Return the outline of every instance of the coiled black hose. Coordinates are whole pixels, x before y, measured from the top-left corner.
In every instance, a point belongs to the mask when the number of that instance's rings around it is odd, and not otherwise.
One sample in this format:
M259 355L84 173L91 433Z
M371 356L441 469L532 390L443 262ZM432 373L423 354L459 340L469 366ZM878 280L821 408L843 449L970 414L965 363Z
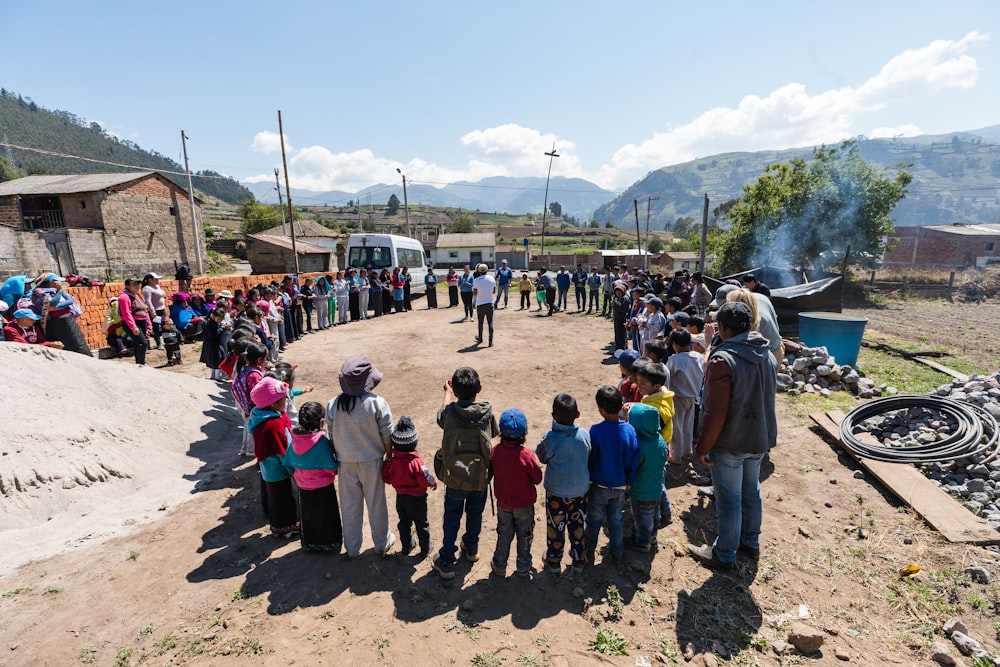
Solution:
M843 445L859 456L886 462L917 463L945 462L965 458L981 458L987 462L1000 454L1000 440L997 421L990 413L976 405L933 396L896 396L871 401L852 410L846 415L840 426L840 434ZM888 413L914 408L919 407L930 409L954 420L958 425L948 438L933 443L899 447L863 442L855 436L856 425L867 419Z

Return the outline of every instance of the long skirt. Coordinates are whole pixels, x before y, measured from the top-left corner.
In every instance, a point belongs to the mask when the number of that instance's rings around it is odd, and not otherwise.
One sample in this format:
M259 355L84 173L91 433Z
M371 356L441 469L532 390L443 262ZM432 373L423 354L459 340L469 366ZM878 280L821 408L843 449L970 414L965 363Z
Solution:
M381 291L382 306L382 310L384 314L390 314L392 307L392 298L391 289L385 288Z
M75 318L68 314L58 317L49 319L46 324L45 331L46 338L51 341L58 341L64 344L64 350L89 356L93 356L89 347Z
M327 486L312 490L299 489L299 512L301 527L301 547L308 550L340 553L343 539L343 532L337 494L333 483Z
M427 288L426 292L427 306L428 309L433 308L437 308L437 292L436 288L432 286Z
M297 503L292 489L291 478L287 478L278 482L264 482L264 492L266 499L266 511L271 533L280 536L286 536L298 529Z
M349 295L349 305L350 321L358 321L360 318L360 296L358 292L351 292Z
M448 286L449 302L449 307L453 307L458 306L459 300L459 291L457 286Z

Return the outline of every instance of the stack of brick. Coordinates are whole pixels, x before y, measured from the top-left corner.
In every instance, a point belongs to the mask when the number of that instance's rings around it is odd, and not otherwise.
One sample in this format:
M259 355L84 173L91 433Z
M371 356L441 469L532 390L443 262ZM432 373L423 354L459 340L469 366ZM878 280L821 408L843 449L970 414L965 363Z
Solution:
M105 316L109 307L109 301L122 293L125 284L117 282L101 286L83 287L70 287L66 289L79 303L83 312L78 323L90 347L96 350L107 346L104 328ZM218 293L225 289L234 292L239 289L245 292L254 286L262 283L266 284L274 280L281 281L285 274L212 277L200 277L193 280L191 291L203 294L210 286ZM177 280L162 279L160 285L167 295L168 301L171 294L177 290ZM326 274L318 273L304 273L300 275L300 281L308 277L314 278Z

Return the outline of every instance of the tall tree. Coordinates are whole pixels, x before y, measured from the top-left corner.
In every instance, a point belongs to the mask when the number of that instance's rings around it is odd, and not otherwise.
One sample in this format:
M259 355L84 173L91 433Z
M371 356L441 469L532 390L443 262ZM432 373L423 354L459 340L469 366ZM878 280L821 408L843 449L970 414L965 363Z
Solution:
M250 198L239 202L238 207L241 219L241 231L246 235L259 233L272 228L281 226L282 221L282 212L278 204L262 204L252 196ZM302 217L298 210L293 212L296 220Z
M389 198L387 204L387 208L386 215L394 215L398 213L400 206L400 202L398 197L393 193Z
M731 230L716 237L714 248L719 257L716 270L724 274L737 272L760 264L785 263L797 267L815 266L826 258L833 262L842 256L850 244L852 260L864 266L872 266L884 252L886 240L893 228L889 214L906 193L913 176L900 165L892 177L861 158L855 141L849 140L836 147L818 147L810 162L797 158L789 162L769 166L755 182L744 187L742 197L725 215L732 223Z
M475 228L476 220L471 214L463 213L458 215L447 228L448 233L469 233L473 232Z
M560 202L553 202L549 204L549 214L559 219L562 215L562 208Z

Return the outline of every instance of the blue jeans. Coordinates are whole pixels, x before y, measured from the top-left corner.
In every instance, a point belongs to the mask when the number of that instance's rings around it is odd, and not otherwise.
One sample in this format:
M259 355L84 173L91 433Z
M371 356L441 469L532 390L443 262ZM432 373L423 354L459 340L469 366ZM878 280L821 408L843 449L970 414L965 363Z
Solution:
M672 514L670 503L667 493L665 482L661 488L661 495L658 503L659 517L670 517Z
M497 288L496 298L493 306L498 308L502 295L505 309L507 307L509 294L510 283L502 285L498 285Z
M610 489L591 484L588 496L587 517L585 532L587 551L595 551L602 526L606 518L608 525L607 529L610 542L609 549L612 556L616 556L622 554L624 550L623 533L623 509L626 492L622 489Z
M463 513L464 512L466 519L465 527L466 531L462 538L467 553L478 553L478 545L482 524L482 520L487 498L487 488L480 491L460 491L446 487L443 522L443 534L442 545L439 551L439 559L442 564L447 565L455 562L457 550L456 543Z
M634 540L636 544L643 546L650 546L656 533L659 520L659 499L650 501L642 501L630 498L631 509L634 523Z
M736 552L741 543L747 547L758 548L762 517L762 503L760 493L760 468L764 454L738 454L716 451L711 455L713 488L718 518L718 535L713 546L719 560L726 563L735 562Z

